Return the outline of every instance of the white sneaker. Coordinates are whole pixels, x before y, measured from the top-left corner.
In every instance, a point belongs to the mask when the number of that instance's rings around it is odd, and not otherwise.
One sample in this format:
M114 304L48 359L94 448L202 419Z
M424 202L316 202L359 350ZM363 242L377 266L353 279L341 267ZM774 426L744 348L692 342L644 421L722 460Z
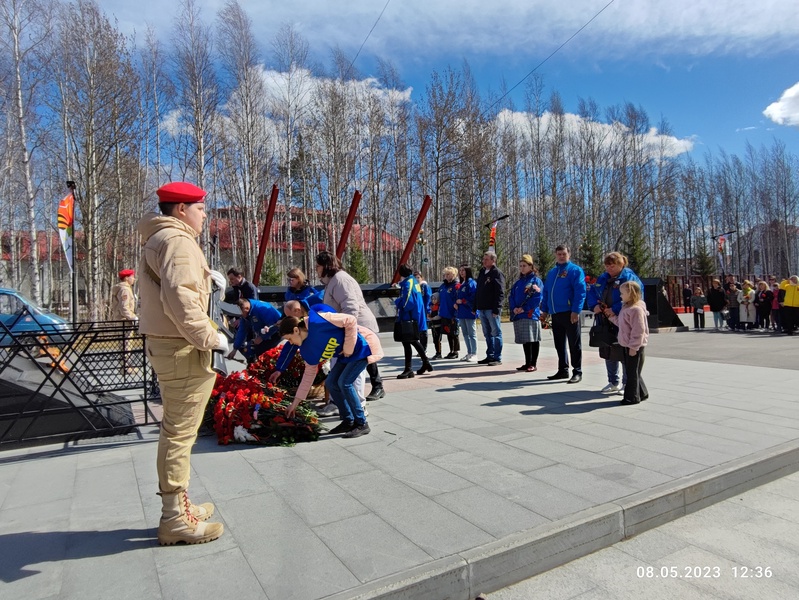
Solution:
M472 363L477 363L478 361L477 357L473 354L471 354L468 359L467 362Z
M316 412L320 416L338 416L339 414L338 408L331 402L330 402Z
M473 355L467 353L467 354L460 359L461 362L468 362L469 358Z
M367 407L368 406L364 403L361 405L364 413L364 415L366 418L369 414Z
M609 394L607 395L619 393L620 389L621 389L618 384L610 384L610 383L604 387L601 391L602 394Z

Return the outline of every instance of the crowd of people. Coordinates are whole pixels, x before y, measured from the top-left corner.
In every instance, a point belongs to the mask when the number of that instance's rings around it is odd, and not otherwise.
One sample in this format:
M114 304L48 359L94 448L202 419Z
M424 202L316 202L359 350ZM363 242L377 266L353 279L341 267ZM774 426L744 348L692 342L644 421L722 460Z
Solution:
M693 313L694 330L698 331L706 328L705 311L709 310L713 316L713 330L754 331L782 333L793 335L799 327L799 277L792 276L777 283L777 276L770 276L766 279L745 280L740 284L734 275L727 275L723 284L719 279L713 279L706 295L700 287L695 287L685 301Z
M156 463L162 510L158 531L159 544L204 543L222 536L224 525L208 521L216 511L212 503L194 504L188 497L191 449L216 379L211 358L213 351L233 356L241 350L249 360L285 339L271 382L280 380L282 364L298 351L305 364L304 374L288 412L288 417L307 396L321 369L329 367L325 383L330 402L319 414L338 414L342 422L329 432L353 439L370 433L366 400L385 396L378 363L383 356L376 318L366 304L358 282L345 272L335 254L322 251L315 260L316 275L325 288L317 292L300 269L289 270L283 313L257 297L257 289L234 267L226 275L210 269L197 241L206 220L205 191L187 182L173 182L158 189L159 213L147 213L138 224L144 243L139 269L141 301L138 330L147 337L146 353L159 381L163 409ZM642 284L621 253L611 252L604 257L605 272L589 287L582 268L571 261L568 247L555 248L556 263L542 281L530 254L520 256L518 277L510 288L507 300L516 344L522 345L525 359L518 372L536 372L544 321L551 325L559 369L547 379L579 383L582 377L581 313L586 305L616 338L600 347L609 374L605 394L623 393L622 405L637 404L649 397L641 375L649 331ZM406 367L398 377L402 379L433 372L433 360L459 359L461 330L466 352L460 360L493 367L503 364L503 337L500 323L506 300L505 276L497 266L497 254L486 251L476 278L470 265L444 268L442 285L434 294L420 272L401 264L395 340L402 342ZM792 335L799 321L799 279L795 275L788 280L737 284L732 276L723 285L715 280L706 297L699 287L689 294L697 328L704 327L704 309L709 302L716 328L722 326L727 311L731 329L775 326ZM214 283L219 290L232 286L226 300L237 302L242 314L232 346L207 315ZM134 270L123 270L114 295L114 314L123 319L135 319ZM477 360L476 319L481 321L486 356ZM432 331L435 355L427 357L428 330ZM414 351L422 361L419 370L411 369ZM368 397L363 393L367 374L373 387ZM449 352L442 358L442 339L446 338Z

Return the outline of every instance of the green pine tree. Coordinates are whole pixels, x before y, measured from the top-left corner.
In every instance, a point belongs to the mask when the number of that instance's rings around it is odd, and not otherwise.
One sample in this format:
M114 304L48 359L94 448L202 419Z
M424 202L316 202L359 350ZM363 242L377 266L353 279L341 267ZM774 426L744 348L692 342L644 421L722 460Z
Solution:
M536 239L534 261L542 279L545 279L548 272L555 264L555 256L550 243L545 233L541 232Z
M279 266L271 253L267 252L265 256L259 281L255 286L280 286L283 282L282 274L279 269Z
M695 263L695 273L704 276L714 275L716 269L716 265L714 257L708 252L707 246L704 241L698 241L696 246Z
M600 245L600 235L592 225L585 233L582 242L578 248L577 257L575 262L582 267L586 275L595 278L604 272L603 260L603 256Z
M358 244L352 244L347 248L345 260L345 269L358 283L363 284L371 281L368 264L364 253Z
M644 233L643 226L639 223L634 223L628 232L626 242L623 244L625 253L629 262L629 267L641 278L650 277L652 265L651 253L649 247L649 242Z

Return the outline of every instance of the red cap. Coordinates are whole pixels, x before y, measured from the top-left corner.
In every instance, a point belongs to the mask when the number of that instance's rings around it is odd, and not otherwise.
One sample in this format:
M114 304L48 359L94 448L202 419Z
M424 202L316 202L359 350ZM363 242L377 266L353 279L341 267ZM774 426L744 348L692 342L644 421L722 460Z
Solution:
M129 276L131 276L135 275L135 271L131 269L123 269L125 270L120 270L118 274L120 279L123 279Z
M163 186L156 191L160 203L192 203L203 202L206 195L206 192L200 188L188 182L173 182Z

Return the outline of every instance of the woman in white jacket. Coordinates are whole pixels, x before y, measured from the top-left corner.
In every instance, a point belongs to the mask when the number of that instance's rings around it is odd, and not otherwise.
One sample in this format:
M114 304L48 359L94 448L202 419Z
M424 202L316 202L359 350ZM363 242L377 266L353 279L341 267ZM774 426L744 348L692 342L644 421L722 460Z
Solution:
M754 304L755 292L751 282L747 280L742 283L742 289L738 292L739 310L739 321L741 329L748 330L753 329L756 318L756 308Z

